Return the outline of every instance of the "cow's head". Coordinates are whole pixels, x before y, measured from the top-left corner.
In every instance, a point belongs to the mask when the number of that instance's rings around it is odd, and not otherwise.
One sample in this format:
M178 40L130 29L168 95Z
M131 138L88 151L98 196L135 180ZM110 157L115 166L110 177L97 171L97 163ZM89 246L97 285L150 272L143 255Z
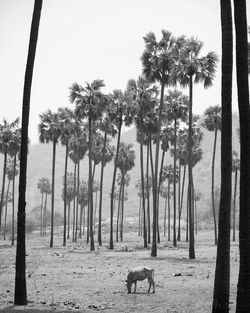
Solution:
M128 293L131 293L132 282L131 282L127 280L126 279L126 284L128 291Z

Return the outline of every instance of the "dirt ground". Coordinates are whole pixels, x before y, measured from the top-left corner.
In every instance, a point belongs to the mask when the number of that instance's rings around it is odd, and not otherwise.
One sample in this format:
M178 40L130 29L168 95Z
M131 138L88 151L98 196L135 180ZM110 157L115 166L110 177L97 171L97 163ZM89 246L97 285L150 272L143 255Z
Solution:
M108 250L108 233L104 238L104 244L100 248L96 243L96 251L90 252L84 240L80 240L76 243L68 242L66 247L62 247L62 236L56 236L54 240L54 248L49 248L49 237L41 238L37 235L28 235L26 244L27 256L27 290L29 302L27 306L13 306L15 265L15 247L11 247L10 243L0 240L0 312L11 312L22 311L31 313L40 312L51 312L51 310L58 312L92 312L103 311L113 313L123 312L188 313L207 313L211 311L216 253L212 232L201 232L196 237L196 260L188 260L188 244L184 242L177 243L179 247L175 248L163 238L158 250L158 256L154 258L150 257L150 249L143 249L143 241L134 233L126 233L124 237L125 241L115 245L114 251ZM140 265L147 265L153 267L155 271L156 294L147 294L147 281L137 282L137 294L127 294L125 281L129 268ZM235 311L236 290L238 274L239 256L237 243L232 243L231 252L231 300L230 305L231 311Z

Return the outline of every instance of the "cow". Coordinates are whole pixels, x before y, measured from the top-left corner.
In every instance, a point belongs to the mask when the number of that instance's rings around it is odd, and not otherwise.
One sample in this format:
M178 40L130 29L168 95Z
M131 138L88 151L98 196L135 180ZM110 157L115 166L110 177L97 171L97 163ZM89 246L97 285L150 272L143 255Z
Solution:
M127 282L127 285L128 293L131 293L131 289L133 282L135 286L134 290L134 294L136 292L137 282L139 280L143 280L147 278L148 280L149 286L148 293L150 292L151 286L152 284L153 286L153 293L155 293L154 273L154 269L144 266L140 266L129 270L129 271L126 282Z

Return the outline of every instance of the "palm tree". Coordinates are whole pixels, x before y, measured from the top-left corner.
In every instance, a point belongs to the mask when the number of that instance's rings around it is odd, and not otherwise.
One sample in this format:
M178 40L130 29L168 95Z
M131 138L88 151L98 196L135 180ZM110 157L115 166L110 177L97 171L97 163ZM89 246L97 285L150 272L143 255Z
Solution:
M222 75L221 79L222 89L221 97L222 109L221 134L221 191L219 217L217 254L215 274L213 300L212 313L229 312L230 276L230 230L231 184L232 151L232 115L231 111L232 97L232 66L233 58L232 21L231 0L226 1L220 1L221 9L222 48Z
M120 90L114 90L112 95L110 96L111 98L110 105L108 109L108 115L110 122L114 124L117 129L117 143L114 164L114 168L112 182L111 193L110 197L111 201L110 208L110 242L109 246L111 250L114 249L113 236L113 225L114 203L115 187L117 168L118 157L120 145L121 130L123 123L128 127L132 122L132 118L130 110L131 98L129 93L125 91L124 93Z
M155 163L153 185L153 239L152 243L151 256L153 257L157 257L157 244L156 240L157 226L157 198L159 185L158 172L159 156L160 138L162 118L163 105L164 97L164 90L166 86L170 86L172 83L171 76L171 72L173 68L174 64L174 56L177 45L183 41L183 36L177 40L172 36L171 32L162 29L162 38L158 43L153 32L148 33L144 38L145 44L145 49L141 58L143 67L143 73L147 79L151 82L159 82L161 86L160 97L160 104L158 110L157 131L156 140Z
M40 236L42 236L43 226L43 214L44 214L43 210L44 204L43 206L44 202L44 192L45 194L44 187L44 180L47 178L42 178L38 180L37 187L39 190L41 194L41 198L40 211Z
M236 57L238 101L240 120L240 164L241 168L240 175L240 206L239 229L240 268L239 273L237 293L237 298L236 311L237 313L250 311L250 284L249 280L250 274L250 227L250 217L249 213L250 209L250 195L249 188L250 166L249 162L250 156L250 118L249 95L248 72L248 51L247 32L246 1L244 0L237 1L234 1L234 13L236 42Z
M67 204L67 194L66 190L67 186L67 175L68 159L69 141L71 137L76 130L77 125L75 119L75 117L73 111L68 108L59 108L58 111L60 121L61 131L61 137L60 137L62 145L65 145L66 149L65 154L65 159L64 180L64 194L63 192L64 197L63 202L64 200L64 222L63 241L63 246L67 245L66 244L66 226Z
M113 159L114 155L114 147L109 145L109 141L108 137L110 134L113 138L114 137L116 133L116 129L114 127L110 122L107 115L100 120L98 127L104 134L103 144L102 151L101 167L100 188L100 192L99 209L99 213L98 234L98 242L101 247L102 243L101 227L102 217L102 204L103 186L104 168L108 162L109 162Z
M50 141L53 143L52 166L52 182L51 205L51 229L50 246L52 249L53 245L54 221L54 209L55 187L55 170L56 150L56 146L61 135L61 131L60 118L58 113L52 113L51 109L39 115L40 120L40 124L38 125L39 139L41 143L49 143Z
M122 206L121 217L120 238L122 242L123 239L123 226L124 206L124 194L125 180L125 176L129 170L130 171L135 165L135 151L132 149L133 145L131 144L126 145L123 141L120 145L120 148L118 153L117 166L120 169L121 173L121 183L122 189L121 202Z
M218 60L217 54L214 52L210 52L204 57L200 57L199 55L203 46L203 43L197 39L193 38L185 39L185 44L183 44L180 50L178 60L174 72L174 80L179 82L183 87L189 86L189 114L188 157L188 172L189 182L188 186L189 202L189 230L190 234L189 249L189 259L195 259L194 238L193 202L192 195L193 178L192 173L192 123L193 89L193 83L203 82L205 88L211 87L215 76L215 71Z
M0 152L4 154L3 170L2 189L0 203L0 230L1 228L1 221L3 204L5 188L6 169L7 163L7 156L10 151L11 147L11 143L13 140L14 135L18 128L19 121L19 117L17 119L10 123L9 123L4 118L3 122L4 123L0 125Z
M215 243L216 245L217 243L217 226L215 210L214 191L214 173L215 159L216 149L217 137L217 133L221 128L221 107L218 105L214 106L211 106L205 110L204 115L204 122L203 124L205 128L209 131L213 131L214 133L214 144L213 148L212 169L212 185L211 189L212 199L212 204L214 220Z
M95 248L94 244L93 225L93 188L92 165L92 130L93 124L101 115L105 105L106 99L101 92L101 88L105 86L103 80L93 80L92 84L87 82L85 88L75 83L70 87L70 94L69 98L71 103L75 103L76 107L76 113L79 117L84 118L88 117L88 138L89 160L89 177L88 181L89 185L89 198L90 220L90 249L92 252Z
M201 192L200 194L199 190L194 190L194 204L195 218L195 222L196 236L198 232L198 217L197 206L197 202L200 201L201 196Z
M240 159L238 153L239 152L233 151L232 154L233 158L232 159L232 172L234 172L235 173L234 186L233 206L233 241L235 241L235 223L236 207L236 203L237 185L238 172L240 169Z
M166 113L169 122L173 122L174 134L173 143L174 147L173 152L174 160L174 164L173 187L173 201L174 213L173 234L173 245L177 247L176 232L176 185L177 177L176 173L177 163L177 134L180 121L185 122L187 118L188 104L188 97L182 94L182 92L176 89L172 90L169 90L167 95L165 99Z
M141 178L142 204L144 222L143 223L144 226L143 229L144 247L147 248L147 239L146 218L145 199L144 192L145 188L144 187L144 175L143 152L143 145L144 141L143 122L147 115L151 109L151 98L157 96L158 92L155 86L152 87L148 81L144 77L139 77L137 81L131 79L128 83L128 88L129 92L131 92L133 100L134 118L137 128L137 140L140 144L140 156Z
M88 204L88 183L82 180L80 183L79 190L79 194L78 199L80 206L80 223L79 238L82 238L82 233L84 236L85 222L85 208ZM82 230L83 227L83 232Z
M40 19L42 4L42 0L35 0L34 8L31 27L29 46L26 68L24 83L22 114L22 121L20 161L19 191L18 211L17 232L16 264L15 269L15 288L14 305L27 305L26 277L25 272L25 223L25 209L26 203L25 199L26 187L27 159L28 135L29 112L30 102L30 96L34 63Z

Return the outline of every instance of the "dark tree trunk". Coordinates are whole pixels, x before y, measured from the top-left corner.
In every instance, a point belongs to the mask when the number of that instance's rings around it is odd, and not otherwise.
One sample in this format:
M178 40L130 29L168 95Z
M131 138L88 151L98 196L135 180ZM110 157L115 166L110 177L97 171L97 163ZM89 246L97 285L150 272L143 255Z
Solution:
M40 209L40 236L44 235L43 234L43 223L44 215L43 208L44 204L43 206L44 198L44 192L42 192L41 200Z
M122 172L122 177L121 184L122 188L121 205L121 213L120 230L120 241L123 241L123 230L124 214L124 189L125 185L124 178L125 174L123 170Z
M118 129L118 133L117 146L115 159L113 176L111 193L111 197L110 216L110 248L111 250L114 249L113 236L113 220L114 202L114 193L116 177L117 167L117 163L119 150L120 144L121 131L122 121L122 116L120 116L120 121ZM122 114L121 112L120 114Z
M98 233L98 242L101 247L102 244L101 225L102 219L102 204L103 186L103 181L105 161L106 142L107 140L107 133L105 132L104 138L103 151L101 167L100 187L100 192L99 209L99 216Z
M89 215L90 221L89 225L90 229L89 231L90 237L90 249L91 251L95 250L94 242L93 225L93 185L92 166L92 119L91 117L92 113L90 109L89 116L89 144L88 142L89 150L89 182L88 187L89 207L90 214Z
M44 228L44 233L43 233L46 237L46 233L47 219L47 195L48 197L47 191L45 195L44 210L43 208L44 216L44 220L43 224Z
M236 202L237 186L237 181L238 173L237 168L235 172L235 177L234 192L233 207L233 241L235 241L235 237L236 225L235 221L236 215Z
M212 167L212 189L211 187L212 201L213 214L214 224L214 232L215 240L215 244L216 246L218 241L217 236L217 228L216 213L215 208L214 191L214 176L215 158L216 151L217 135L217 128L215 129L214 144L213 150Z
M147 248L147 235L146 222L146 218L145 199L145 190L144 177L144 173L143 148L143 138L142 125L143 121L141 119L140 124L140 136L141 134L140 143L140 160L141 178L141 183L142 199L142 203L143 221L143 234L144 244L144 248Z
M7 215L8 199L9 194L10 180L8 180L7 190L6 195L5 212L4 228L4 240L6 240L6 227Z
M51 233L50 244L50 248L54 247L53 246L53 242L54 224L54 206L55 188L55 169L56 151L56 142L54 138L53 143L53 153L52 170L52 185L51 202Z
M233 55L232 36L232 21L231 4L230 0L220 0L221 10L222 47L222 74L221 81L222 87L221 92L222 110L221 133L221 189L219 214L218 235L217 255L216 264L214 284L213 304L212 309L213 313L229 313L230 277L230 223L231 201L232 151L232 114L231 110L232 98L232 59Z
M149 141L148 139L147 148L147 168L146 172L147 180L147 211L148 233L148 243L151 243L151 231L150 214L150 196L149 179Z
M172 240L171 239L170 232L170 182L168 178L168 241Z
M64 222L63 239L63 246L66 246L66 234L67 216L67 174L68 156L68 141L66 144L65 158L65 162L64 179Z
M78 225L78 219L79 211L78 213L79 203L79 193L80 177L80 162L78 159L77 168L77 186L76 203L76 216L75 233L75 240L73 241L77 242L77 233L78 229L77 231Z
M189 201L189 258L191 259L195 259L194 237L194 231L193 206L192 187L193 183L192 166L192 113L193 83L193 77L194 76L190 75L189 84L189 121L188 142L188 171L189 183L188 187Z
M28 130L29 120L30 98L34 63L39 27L42 4L42 0L36 0L34 6L30 36L29 48L24 83L22 114L21 146L20 155L20 165L19 188L18 213L17 228L17 242L16 255L15 278L15 288L14 305L27 305L26 277L26 273L25 269L26 265L25 253L26 255L25 238L25 226L26 186L27 163L28 143Z
M157 243L160 243L160 239L159 222L159 207L160 193L160 189L162 177L163 166L164 162L165 155L165 151L163 149L162 154L160 169L159 178L159 183L157 197Z
M180 232L180 228L181 212L181 163L179 158L179 168L178 185L178 226L177 237L177 241L180 241L180 236L179 238Z
M175 247L177 246L176 229L176 165L176 144L177 122L175 117L174 124L174 173L173 190L173 206L174 210L173 225L173 246Z
M179 218L178 229L178 233L177 240L180 241L181 239L181 217L183 204L184 194L185 179L186 175L186 166L185 164L184 169L182 184L181 196L180 211Z
M11 244L13 247L14 243L14 238L15 228L14 223L15 219L14 217L15 203L15 180L16 164L16 155L15 153L14 160L14 174L13 178L12 193L12 240Z
M117 221L116 225L117 223L116 228L116 242L120 241L119 240L119 227L120 211L121 200L122 190L122 181L121 181L119 193L118 205L117 212Z
M70 229L70 201L68 204L68 224L67 235L67 239L71 238L70 237L69 235Z
M240 164L241 168L240 173L240 204L239 227L239 239L240 261L240 265L238 282L236 313L246 312L250 312L250 226L250 194L249 190L250 180L250 126L249 88L248 81L248 54L247 33L246 0L239 0L234 2L234 9L236 41L236 57L237 79L238 101L240 120L240 141L241 145L240 156Z
M72 224L73 224L72 227L72 240L74 243L75 237L75 224L76 208L76 177L77 163L75 163L74 166L74 192L73 205L73 209ZM88 241L87 242L88 244Z
M139 213L138 228L138 236L141 236L141 203L142 201L140 196L139 206L139 210L138 215Z
M1 222L3 211L2 213L3 209L4 198L5 188L6 173L7 157L7 151L5 151L4 156L3 172L2 185L1 197L0 204L0 231L1 229L1 224L2 226Z

